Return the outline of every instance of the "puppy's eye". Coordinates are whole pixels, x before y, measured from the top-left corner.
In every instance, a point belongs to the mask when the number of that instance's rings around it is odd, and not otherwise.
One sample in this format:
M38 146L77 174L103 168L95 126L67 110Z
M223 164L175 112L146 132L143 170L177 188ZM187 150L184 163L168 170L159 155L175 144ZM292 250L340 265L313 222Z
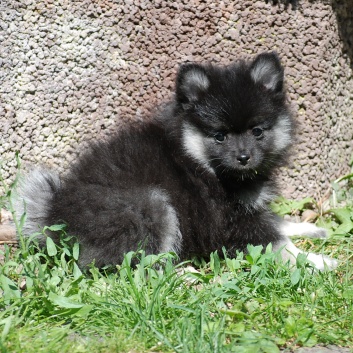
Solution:
M224 142L226 138L226 134L221 132L219 132L215 134L214 137L217 142Z
M262 136L263 132L263 129L259 128L260 127L256 127L252 129L252 133L255 137L259 137Z

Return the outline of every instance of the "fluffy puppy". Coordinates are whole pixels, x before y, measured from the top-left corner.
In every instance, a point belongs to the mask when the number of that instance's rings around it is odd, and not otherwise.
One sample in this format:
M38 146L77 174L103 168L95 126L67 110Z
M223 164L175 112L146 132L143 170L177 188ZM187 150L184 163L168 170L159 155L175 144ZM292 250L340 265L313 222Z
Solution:
M286 161L293 134L293 120L286 103L283 69L275 53L262 53L250 62L237 62L225 67L189 63L181 66L177 75L175 98L153 119L140 126L132 126L118 132L110 141L94 143L70 168L64 177L59 177L55 172L38 168L29 175L20 188L17 210L18 216L26 210L27 220L23 229L24 234L30 235L45 225L66 223L70 234L76 236L81 246L80 265L85 266L94 261L97 266L120 263L126 252L143 248L147 253L174 252L183 260L195 255L205 257L214 251L222 252L224 246L231 257L238 251L245 251L248 244L267 246L271 242L275 250L282 248L283 256L293 262L300 252L289 239L289 235L325 236L325 231L310 224L297 224L284 222L271 212L268 205L277 194L275 179L279 167ZM335 260L309 253L308 257L319 270L336 266ZM57 234L51 236L57 241Z

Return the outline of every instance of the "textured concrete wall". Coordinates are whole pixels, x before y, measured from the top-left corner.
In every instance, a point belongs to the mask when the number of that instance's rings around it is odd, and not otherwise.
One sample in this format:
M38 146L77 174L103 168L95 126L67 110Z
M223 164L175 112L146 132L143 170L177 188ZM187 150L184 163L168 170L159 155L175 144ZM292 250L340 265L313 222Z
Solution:
M178 64L186 60L226 63L236 59L249 58L262 51L277 50L284 64L290 101L298 121L299 133L292 166L282 172L285 196L298 197L323 193L331 181L348 170L348 162L353 149L353 79L352 75L353 49L353 10L351 0L314 1L298 0L296 8L263 0L226 0L222 1L204 0L163 1L109 0L0 0L0 151L5 179L10 180L15 170L15 151L19 150L25 167L28 163L45 163L62 171L86 142L112 132L117 126L146 119L152 106L170 97Z

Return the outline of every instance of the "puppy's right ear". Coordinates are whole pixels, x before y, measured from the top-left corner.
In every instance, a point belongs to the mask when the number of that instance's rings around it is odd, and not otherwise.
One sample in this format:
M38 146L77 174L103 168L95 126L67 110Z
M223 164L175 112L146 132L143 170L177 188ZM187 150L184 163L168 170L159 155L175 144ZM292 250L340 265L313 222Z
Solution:
M178 73L176 83L176 93L178 102L182 104L195 103L201 99L207 91L210 85L210 81L206 71L204 67L200 65L193 63L186 63L181 66Z

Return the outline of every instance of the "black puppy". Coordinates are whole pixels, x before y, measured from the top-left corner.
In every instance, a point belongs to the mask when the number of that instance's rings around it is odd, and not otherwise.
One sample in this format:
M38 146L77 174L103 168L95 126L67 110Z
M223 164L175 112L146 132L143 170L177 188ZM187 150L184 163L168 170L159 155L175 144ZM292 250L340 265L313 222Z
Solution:
M325 231L310 224L296 224L282 221L270 211L268 204L276 196L275 177L278 168L286 159L293 133L292 118L286 103L283 81L283 69L275 53L263 53L249 63L242 62L223 67L188 64L182 65L177 76L175 97L157 117L141 126L134 126L119 132L107 143L96 143L72 165L67 174L61 178L55 173L44 169L36 169L26 179L20 189L17 210L18 216L26 210L27 218L23 231L28 235L38 231L42 226L66 222L69 234L76 235L81 246L80 265L85 266L93 261L99 266L120 263L126 252L143 248L147 253L174 252L183 260L195 255L207 257L213 251L221 252L224 246L231 257L238 250L245 251L248 244L267 246L271 241L275 250L284 247L282 254L293 262L299 251L288 238L290 234L314 236L325 236ZM318 269L324 269L324 262L333 269L337 261L310 253L308 257Z

